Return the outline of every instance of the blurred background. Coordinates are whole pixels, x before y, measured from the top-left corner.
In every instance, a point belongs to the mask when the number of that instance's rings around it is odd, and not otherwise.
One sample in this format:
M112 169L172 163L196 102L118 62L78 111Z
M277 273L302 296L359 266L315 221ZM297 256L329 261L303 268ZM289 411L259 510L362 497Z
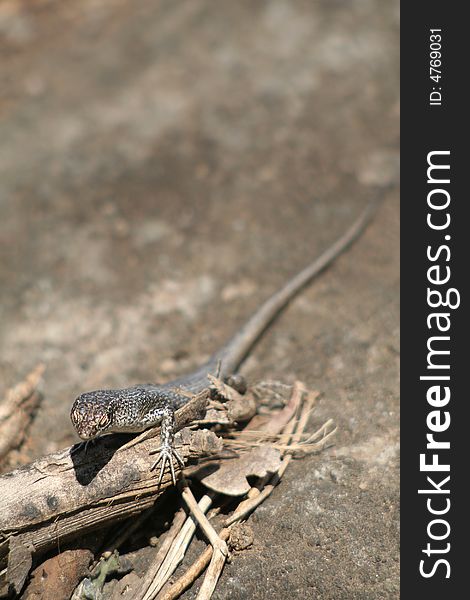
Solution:
M398 191L398 42L398 3L375 0L262 1L74 0L1 1L0 6L0 386L2 393L41 361L47 368L42 386L44 397L24 446L10 456L8 469L76 442L68 414L75 395L90 389L169 379L196 367L225 341L265 298L343 232L372 196L384 195L384 203L364 238L288 308L254 351L242 370L250 381L274 378L289 382L300 379L323 394L314 424L333 416L339 428L334 449L295 463L283 483L253 517L254 546L226 566L218 593L220 598L385 598L398 597Z

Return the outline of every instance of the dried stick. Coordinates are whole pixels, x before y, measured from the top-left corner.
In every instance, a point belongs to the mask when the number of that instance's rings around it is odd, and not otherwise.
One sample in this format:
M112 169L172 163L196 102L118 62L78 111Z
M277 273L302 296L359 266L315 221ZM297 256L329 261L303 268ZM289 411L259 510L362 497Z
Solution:
M186 519L178 534L173 540L171 546L146 592L141 598L144 600L153 600L182 561L196 529L196 520L191 516ZM198 503L199 508L203 514L209 509L212 503L212 498L205 494Z
M218 535L219 539L225 542L229 539L232 525L244 518L270 495L284 473L292 458L292 454L287 454L282 462L277 472L272 476L268 476L258 483L258 487L252 487L248 493L246 499L240 503L235 513L224 522L224 526ZM283 417L276 415L273 419L277 427L269 422L265 426L264 430L272 434L277 434L281 428L286 436L286 443L297 442L301 439L316 398L318 394L309 391L305 404L302 409L298 420L292 419L285 424ZM190 587L206 568L213 556L212 546L208 546L200 556L174 584L163 594L159 596L158 600L174 600ZM207 585L202 587L198 596L198 600L206 600L210 597L223 565L217 561L212 570ZM286 413L294 414L298 409L306 392L305 388L300 382L296 382ZM261 492L259 488L269 481L269 485Z
M208 546L199 557L173 585L163 594L158 596L158 600L174 600L180 596L184 591L190 587L206 568L210 561L212 556L212 546ZM229 540L230 528L223 528L219 534L219 538L224 541Z
M35 391L45 369L45 365L41 364L28 374L25 380L18 384L7 392L4 402L0 404L0 460L6 456L10 450L19 446L23 440L27 428L40 399L40 395Z
M173 522L164 539L142 582L139 590L135 594L135 600L142 600L145 598L150 598L149 592L153 582L177 536L180 532L186 520L187 515L184 509L180 507L174 518Z
M213 550L210 564L202 585L197 597L200 600L205 600L211 597L219 578L228 555L228 550L226 542L220 538L204 514L199 507L189 487L186 485L182 492L182 496L193 516L211 544Z

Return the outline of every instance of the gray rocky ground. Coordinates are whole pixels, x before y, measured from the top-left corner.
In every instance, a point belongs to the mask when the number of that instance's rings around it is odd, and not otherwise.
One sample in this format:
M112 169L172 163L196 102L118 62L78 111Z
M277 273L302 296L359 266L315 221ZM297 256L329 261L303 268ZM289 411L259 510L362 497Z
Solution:
M1 385L4 390L41 360L48 365L43 384L44 400L32 428L26 456L31 459L77 441L68 417L71 401L82 390L170 378L200 364L281 283L340 234L378 188L398 180L398 3L367 0L230 2L147 0L75 0L26 3L7 1L0 3L0 203ZM282 484L250 520L255 543L225 567L216 598L274 598L369 599L398 598L398 359L399 347L398 192L384 191L385 200L374 222L360 242L293 303L258 346L242 370L251 382L261 379L302 380L323 394L312 427L332 416L338 426L335 446L322 454L294 462Z

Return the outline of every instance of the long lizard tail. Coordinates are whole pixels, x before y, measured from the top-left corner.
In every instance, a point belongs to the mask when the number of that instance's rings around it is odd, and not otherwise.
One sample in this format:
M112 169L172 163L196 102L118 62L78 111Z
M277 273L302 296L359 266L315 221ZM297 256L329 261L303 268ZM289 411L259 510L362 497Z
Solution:
M280 289L264 302L253 315L232 338L201 367L193 373L168 383L164 386L172 389L180 387L195 393L207 386L207 373L217 375L222 379L236 372L242 362L261 335L277 316L305 285L327 268L355 241L359 238L371 220L379 203L378 198L368 204L364 210L343 235L317 258L291 279ZM188 399L181 396L181 404Z
M308 283L327 268L347 249L361 236L375 213L379 200L371 201L361 214L341 237L312 262L290 280L267 300L260 307L236 334L210 360L208 364L212 366L217 362L220 366L218 375L222 378L235 372L252 347L265 330L276 317L299 292Z

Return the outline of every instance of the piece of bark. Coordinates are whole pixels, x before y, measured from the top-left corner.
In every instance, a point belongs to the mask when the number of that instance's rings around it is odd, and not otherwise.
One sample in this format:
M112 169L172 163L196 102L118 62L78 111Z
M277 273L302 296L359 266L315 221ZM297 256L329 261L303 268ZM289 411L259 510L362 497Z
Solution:
M67 550L55 556L48 559L34 569L31 575L31 580L23 595L23 600L39 600L45 598L54 598L54 600L68 600L81 579L88 574L88 568L93 558L92 552L88 549L81 549Z
M12 449L17 448L22 444L29 426L41 399L41 394L38 393L36 389L41 379L45 367L41 364L31 371L24 381L18 384L7 392L4 400L0 404L0 462L4 461L8 454Z
M19 536L14 535L10 537L9 542L8 567L7 571L8 575L8 591L17 594L21 591L32 564L32 555L34 548L28 541Z
M251 476L264 477L269 473L273 473L277 471L280 465L280 452L275 448L268 446L262 446L243 453L240 457L230 461L221 463L219 469L213 473L201 478L202 483L210 489L216 492L232 496L241 496L245 494L250 490L251 486L248 482L247 477Z
M53 546L77 536L140 512L153 504L158 496L171 484L171 476L166 472L159 489L155 473L149 470L155 458L148 453L160 444L158 439L144 439L120 452L118 447L129 437L117 435L100 438L84 452L84 447L72 454L69 448L42 458L28 465L0 477L0 572L4 569L10 552L5 584L21 588L30 568L31 554L45 551ZM201 432L191 432L186 429L177 434L178 449L183 459L198 458L203 455L221 453L223 443L210 430L201 436ZM176 413L177 428L203 417L209 394L200 394ZM159 430L155 428L154 433L158 436Z

